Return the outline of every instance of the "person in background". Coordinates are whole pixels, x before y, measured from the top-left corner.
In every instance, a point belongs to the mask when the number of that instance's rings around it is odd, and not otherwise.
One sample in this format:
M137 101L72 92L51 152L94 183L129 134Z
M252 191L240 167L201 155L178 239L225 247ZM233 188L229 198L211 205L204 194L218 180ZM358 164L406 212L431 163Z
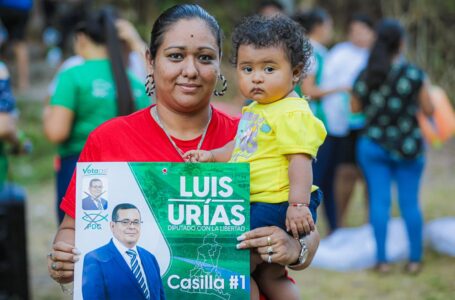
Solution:
M220 74L222 33L216 19L198 5L190 4L175 5L163 12L154 23L147 58L147 67L151 78L149 89L156 94L156 105L139 111L131 115L117 118L106 122L91 133L80 156L79 162L100 161L184 162L182 154L190 150L207 150L221 147L235 138L238 121L210 106L210 100L215 91L215 86ZM239 236L237 249L254 249L259 253L262 260L267 263L270 256L273 262L282 265L289 265L296 270L305 269L311 263L319 243L320 237L316 229L303 239L295 240L279 227L271 226L256 229ZM74 262L79 259L79 252L75 247L75 178L74 175L61 206L66 215L57 232L48 259L48 273L56 282L63 283L73 282ZM222 90L216 90L217 95L222 94ZM272 255L268 250L271 246L273 250Z
M13 45L13 49L16 59L18 74L18 87L20 91L26 90L29 86L29 59L28 48L26 40L26 33L27 25L33 5L33 0L0 0L0 18L8 34L8 39Z
M323 90L318 86L320 86L324 62L326 56L328 51L326 47L331 41L333 34L333 24L331 16L323 9L319 8L314 9L309 11L296 14L294 18L305 30L308 37L313 48L313 57L309 72L306 77L302 80L298 93L307 97L310 102L310 106L315 116L325 123L325 118L320 100L321 97L333 93L346 91L346 88L337 87L333 89Z
M325 196L323 203L331 232L340 226L344 226L344 216L355 182L359 175L355 163L355 145L356 131L351 131L350 120L349 92L338 92L325 95L321 100L328 137L318 153L317 161L314 165L314 183L321 188ZM361 14L354 14L349 21L348 40L334 46L327 55L325 60L320 87L323 90L341 89L346 91L350 88L361 70L365 67L368 57L370 48L374 40L373 22L368 16ZM337 192L339 186L343 187L343 191Z
M25 139L24 134L19 131L16 126L16 117L17 115L15 99L12 92L10 84L10 78L8 70L5 64L0 61L0 201L9 201L14 200L21 201L25 201L25 192L22 187L19 186L7 181L8 173L7 144L11 147L11 154L20 154L30 152L30 143Z
M277 14L284 14L284 7L279 1L271 0L264 0L259 3L257 10L257 14L259 14L265 16L273 16Z
M90 132L102 123L116 116L129 113L137 109L147 107L150 103L150 98L146 96L143 84L133 75L129 74L125 71L123 54L121 45L115 25L116 20L111 10L102 10L88 16L84 22L78 24L76 28L75 47L77 54L84 58L84 63L67 69L60 73L57 80L55 91L45 109L43 117L45 135L51 142L58 144L59 159L57 165L57 204L59 223L63 220L64 213L58 209L68 186L80 153Z
M48 59L50 58L51 50L58 50L58 57L54 58L58 64L62 58L72 52L72 41L74 30L74 25L79 23L84 20L92 9L93 1L79 0L62 1L56 0L41 0L41 10L44 15L45 21L43 33L43 39L45 43L51 49L48 49Z
M139 80L145 83L146 72L145 63L145 53L147 46L131 23L124 19L116 19L115 24L119 38L123 44L125 53L123 54L128 58L127 65L127 69ZM60 73L70 68L84 63L84 58L81 56L76 54L66 59L60 66L48 87L48 99L45 101L48 102L50 98L55 92L58 76L59 78Z
M377 37L366 67L359 75L353 86L352 95L352 112L364 112L366 121L357 144L357 157L365 177L370 201L369 211L370 221L373 227L377 250L377 271L382 272L390 271L386 254L387 227L390 214L392 181L397 184L399 205L407 230L410 248L409 262L406 266L406 271L415 274L421 269L423 224L422 215L419 205L419 188L424 166L424 145L415 114L420 110L429 117L433 114L433 108L429 94L429 83L423 71L403 58L405 30L397 20L385 19L377 27Z

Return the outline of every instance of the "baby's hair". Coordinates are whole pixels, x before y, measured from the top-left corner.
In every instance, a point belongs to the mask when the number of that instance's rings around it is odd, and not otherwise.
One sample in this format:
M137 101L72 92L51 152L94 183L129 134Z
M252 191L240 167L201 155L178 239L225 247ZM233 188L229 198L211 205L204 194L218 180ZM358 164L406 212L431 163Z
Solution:
M266 17L258 15L255 15L245 18L236 26L232 34L232 49L231 62L237 66L238 54L238 50L241 45L250 45L258 49L272 47L281 47L285 52L290 63L293 68L301 64L302 66L301 79L307 73L312 55L312 47L309 41L304 34L303 28L289 17L282 15L278 15L271 17Z

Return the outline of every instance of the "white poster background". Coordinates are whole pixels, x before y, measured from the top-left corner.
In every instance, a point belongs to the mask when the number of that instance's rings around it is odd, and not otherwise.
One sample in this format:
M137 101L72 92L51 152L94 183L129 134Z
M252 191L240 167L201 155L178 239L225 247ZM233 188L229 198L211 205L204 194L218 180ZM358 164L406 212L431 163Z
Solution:
M137 245L151 252L157 259L160 268L161 276L165 273L169 267L171 254L168 244L159 230L158 226L127 163L124 162L120 163L77 163L76 186L76 247L81 253L80 259L75 265L74 288L74 294L73 299L82 299L82 276L84 256L89 252L108 243L112 237L110 226L112 211L115 206L121 203L130 203L135 205L139 209L143 223L141 227L141 236ZM88 191L88 182L94 178L98 178L102 180L104 190L108 189L102 197L108 200L108 206L107 210L82 210L82 199L86 197L85 191ZM86 228L89 223L95 224L94 228ZM107 215L107 221L101 218ZM96 228L98 223L100 228ZM103 197L108 194L108 197Z

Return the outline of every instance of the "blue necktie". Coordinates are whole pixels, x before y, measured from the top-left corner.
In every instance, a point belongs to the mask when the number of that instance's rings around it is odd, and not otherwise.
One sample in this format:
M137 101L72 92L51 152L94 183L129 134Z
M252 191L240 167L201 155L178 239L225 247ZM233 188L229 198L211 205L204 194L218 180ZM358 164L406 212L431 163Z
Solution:
M137 259L137 255L136 251L130 249L126 251L127 255L131 257L131 259L130 263L133 274L138 282L143 293L145 297L145 299L150 299L150 295L147 286L144 275L143 274L141 268Z

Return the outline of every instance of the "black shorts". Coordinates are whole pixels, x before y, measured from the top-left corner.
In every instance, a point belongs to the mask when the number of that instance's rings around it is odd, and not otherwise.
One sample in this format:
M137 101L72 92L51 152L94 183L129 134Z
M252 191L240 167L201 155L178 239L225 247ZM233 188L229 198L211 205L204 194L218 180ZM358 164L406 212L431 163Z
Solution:
M26 27L29 19L30 13L29 11L14 9L4 7L0 7L0 19L3 25L8 33L8 41L22 41L25 39Z
M357 165L357 159L356 148L357 140L362 129L358 129L354 130L351 130L348 135L348 136L342 138L340 150L341 152L340 159L340 163L343 164L352 164Z

